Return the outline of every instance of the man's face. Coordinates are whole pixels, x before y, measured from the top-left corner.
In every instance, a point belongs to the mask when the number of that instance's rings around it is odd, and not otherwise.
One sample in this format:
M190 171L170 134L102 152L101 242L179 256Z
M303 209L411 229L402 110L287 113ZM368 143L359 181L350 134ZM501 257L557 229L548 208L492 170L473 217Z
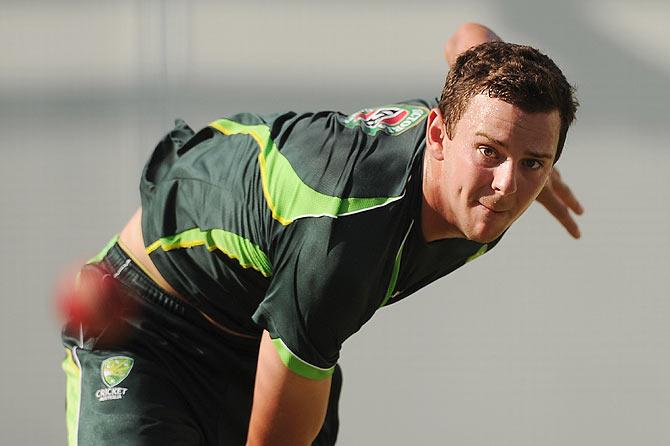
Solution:
M449 236L463 237L484 243L496 239L524 212L542 190L552 169L552 164L557 148L560 129L560 119L558 111L546 113L527 113L501 100L484 95L477 95L471 99L465 111L455 127L451 139L447 138L444 120L437 109L432 110L428 123L426 155L426 173L424 181L424 196L434 215L434 221L446 224L437 232Z

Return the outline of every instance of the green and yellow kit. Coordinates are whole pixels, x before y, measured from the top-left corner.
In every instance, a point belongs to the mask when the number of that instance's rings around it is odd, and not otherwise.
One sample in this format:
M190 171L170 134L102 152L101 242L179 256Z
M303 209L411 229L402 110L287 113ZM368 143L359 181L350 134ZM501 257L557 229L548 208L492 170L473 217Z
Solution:
M422 165L428 103L419 100L406 102L362 110L349 116L334 112L276 114L267 116L245 113L219 119L195 135L182 123L156 148L143 173L141 188L143 214L142 227L148 254L167 281L194 305L222 325L242 334L258 335L261 329L267 329L288 368L314 380L332 373L343 342L369 320L378 308L397 302L490 249L498 241L486 245L458 238L426 243L422 237L420 220Z
M124 341L113 344L104 336L86 337L74 327L65 327L63 338L68 351L64 366L68 379L68 444L164 444L244 444L251 410L257 354L262 331L267 329L284 364L296 373L311 379L333 378L326 418L314 445L333 445L337 436L341 371L337 364L342 344L382 307L391 305L491 249L498 241L484 244L458 238L426 243L421 232L422 172L426 120L431 104L418 100L365 109L350 115L330 111L265 115L243 113L219 119L195 134L182 120L158 145L143 170L140 187L142 206L142 230L147 252L161 274L183 299L178 299L162 291L115 240L94 261L101 273L114 277L139 309L124 315Z

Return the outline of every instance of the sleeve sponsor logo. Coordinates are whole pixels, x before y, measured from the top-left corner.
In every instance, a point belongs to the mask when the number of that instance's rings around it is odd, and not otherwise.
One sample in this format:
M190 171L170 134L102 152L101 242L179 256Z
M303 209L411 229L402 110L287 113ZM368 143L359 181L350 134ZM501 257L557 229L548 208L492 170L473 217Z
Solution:
M424 107L416 106L405 104L394 104L373 108L366 108L344 118L342 122L345 127L352 128L359 127L367 134L374 136L380 131L392 135L398 135L413 127L423 120L428 114L428 110Z

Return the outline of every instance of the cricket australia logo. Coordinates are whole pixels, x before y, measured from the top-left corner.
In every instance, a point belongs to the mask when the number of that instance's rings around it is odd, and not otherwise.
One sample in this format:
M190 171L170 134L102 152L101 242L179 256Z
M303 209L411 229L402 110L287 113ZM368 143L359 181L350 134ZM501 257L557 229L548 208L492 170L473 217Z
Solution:
M428 110L424 107L405 104L396 104L373 108L366 108L344 118L343 123L345 127L352 128L360 126L363 131L374 137L380 130L390 135L398 135L411 128L423 120L428 114Z
M96 391L96 398L100 401L117 400L122 399L128 390L127 388L117 387L129 374L134 364L134 359L126 356L114 356L104 360L101 365L101 378L106 387Z

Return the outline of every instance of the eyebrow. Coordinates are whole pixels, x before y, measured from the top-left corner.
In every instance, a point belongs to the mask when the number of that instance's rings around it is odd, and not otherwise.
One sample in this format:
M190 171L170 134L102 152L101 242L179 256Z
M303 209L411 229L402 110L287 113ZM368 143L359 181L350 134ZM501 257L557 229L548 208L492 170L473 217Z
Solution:
M507 148L507 145L501 141L483 132L479 131L475 133L477 134L475 135L482 136L488 139L492 142L496 144L505 148Z
M554 155L542 152L529 151L524 154L530 156L536 158L553 160ZM492 142L504 148L508 148L507 144L506 144L499 140L483 132L479 131L474 134L479 136L483 136Z
M546 154L548 153L530 151L525 153L527 154L525 155L529 155L530 157L544 159L552 160L554 159L554 155Z

